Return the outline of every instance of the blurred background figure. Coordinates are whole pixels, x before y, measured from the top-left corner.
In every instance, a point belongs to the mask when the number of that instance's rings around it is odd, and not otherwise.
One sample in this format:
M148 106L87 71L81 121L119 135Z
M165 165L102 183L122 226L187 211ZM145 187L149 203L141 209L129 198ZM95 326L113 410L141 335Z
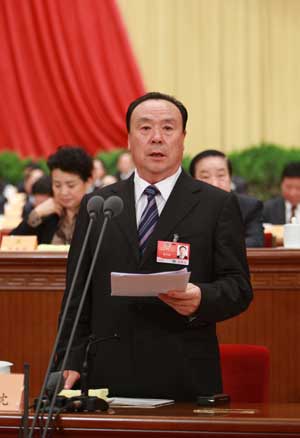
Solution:
M295 217L298 224L300 222L300 162L290 162L283 169L281 177L281 195L275 198L265 201L263 215L264 222L276 225L290 223L293 217Z
M134 170L134 165L131 154L129 151L124 151L126 152L122 152L118 158L116 166L117 168L116 176L117 180L122 180L126 179L131 175Z
M5 185L4 181L0 179L0 215L3 215L4 213L4 207L7 201L4 190L5 190Z
M23 188L26 196L22 214L22 219L26 219L33 208L32 189L33 184L40 178L44 175L44 171L42 170L38 164L31 164L26 170L24 175Z
M242 194L248 194L248 185L247 181L243 178L239 176L235 175L232 175L231 178L231 190L237 193Z
M93 187L94 189L100 187L102 187L102 181L106 174L107 174L107 170L103 161L99 158L94 158L93 161L93 168L92 173Z
M20 225L11 232L12 235L37 235L38 243L69 244L71 240L81 200L92 184L92 176L93 162L91 157L86 153L84 149L78 146L60 146L54 154L49 157L47 162L51 175L53 196L33 208L27 219L22 221Z
M116 176L112 175L105 175L102 180L102 187L104 187L112 184L118 181Z
M213 150L206 150L196 155L192 160L190 166L190 173L195 179L200 180L224 190L230 192L232 188L231 176L232 174L232 166L230 161L222 151ZM264 234L262 214L263 208L262 201L250 196L237 193L236 194L240 207L245 228L245 242L247 247L260 247L264 246Z
M33 207L37 206L48 199L49 198L53 196L52 188L52 184L51 177L48 175L44 175L38 179L32 186L32 197Z
M31 175L33 171L38 170L42 171L42 175L40 172L39 176L42 176L43 172L40 165L38 163L31 161L29 161L25 166L23 172L23 179L17 186L18 192L22 192L20 193L26 192L26 188L25 188L27 179L30 179L30 175ZM30 180L27 185L29 184L30 186ZM38 175L38 174L39 173L35 174Z

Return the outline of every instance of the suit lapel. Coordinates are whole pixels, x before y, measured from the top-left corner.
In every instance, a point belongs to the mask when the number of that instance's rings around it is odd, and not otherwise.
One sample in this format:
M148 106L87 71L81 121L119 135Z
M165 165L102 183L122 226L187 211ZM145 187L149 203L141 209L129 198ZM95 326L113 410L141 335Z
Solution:
M120 196L124 203L124 207L123 211L120 216L119 216L114 219L119 227L121 228L124 236L127 240L132 250L134 257L138 263L140 258L139 249L136 220L135 200L134 193L134 180L132 175L128 180L124 181L123 185L119 186L115 191L112 187L112 192L118 196Z
M182 172L178 179L170 196L161 214L156 227L148 243L140 264L142 265L146 262L148 258L153 256L153 252L156 252L157 240L163 240L170 239L170 233L176 232L176 226L191 210L199 201L199 197L197 195L201 189L199 182L195 181L184 172Z

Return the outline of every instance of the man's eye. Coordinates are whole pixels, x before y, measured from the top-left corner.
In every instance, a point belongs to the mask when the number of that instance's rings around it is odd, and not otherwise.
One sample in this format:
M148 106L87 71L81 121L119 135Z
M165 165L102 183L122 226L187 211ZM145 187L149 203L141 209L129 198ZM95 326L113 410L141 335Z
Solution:
M145 131L146 131L150 129L150 126L145 125L140 128Z
M170 131L174 128L173 127L168 125L164 127L165 130Z

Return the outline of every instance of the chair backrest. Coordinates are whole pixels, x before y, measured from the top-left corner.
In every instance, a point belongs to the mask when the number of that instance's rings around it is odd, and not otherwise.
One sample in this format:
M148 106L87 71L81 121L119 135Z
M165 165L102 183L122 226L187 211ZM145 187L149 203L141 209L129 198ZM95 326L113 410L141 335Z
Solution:
M220 344L220 349L223 385L223 392L229 394L232 402L267 402L269 399L270 361L270 354L268 348L264 346L241 344Z

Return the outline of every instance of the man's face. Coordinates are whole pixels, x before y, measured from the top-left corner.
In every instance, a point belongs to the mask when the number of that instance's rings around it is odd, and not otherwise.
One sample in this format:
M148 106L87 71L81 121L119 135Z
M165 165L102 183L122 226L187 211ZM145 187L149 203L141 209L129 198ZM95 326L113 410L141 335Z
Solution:
M185 133L183 131L182 118L179 110L173 103L163 100L148 100L138 105L133 111L131 116L130 129L128 136L128 145L132 154L133 160L140 176L147 181L152 184L164 179L175 173L181 164L183 154Z
M186 248L182 246L179 248L180 255L183 257L187 256L186 255Z
M226 160L222 157L216 156L210 156L202 159L198 161L195 167L195 179L203 181L226 191L231 191L231 180Z
M281 186L281 190L283 198L288 201L293 205L297 205L300 201L300 177L285 177L282 181Z

